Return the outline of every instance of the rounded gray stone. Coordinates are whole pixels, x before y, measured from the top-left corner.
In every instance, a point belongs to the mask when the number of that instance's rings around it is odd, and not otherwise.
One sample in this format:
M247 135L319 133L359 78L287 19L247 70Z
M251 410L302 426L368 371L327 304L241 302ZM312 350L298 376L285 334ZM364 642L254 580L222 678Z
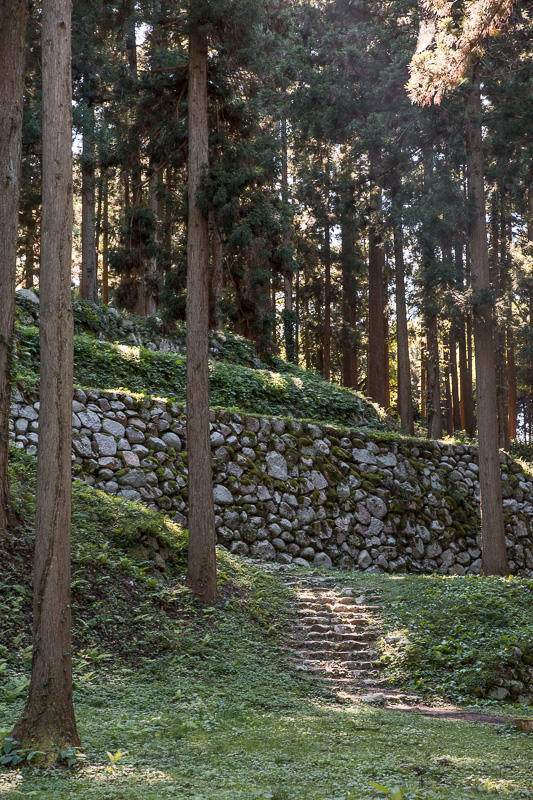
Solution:
M94 440L96 444L98 453L101 456L114 456L117 452L117 444L115 438L109 435L96 433L94 435Z
M276 559L276 550L270 542L266 541L256 541L250 548L251 555L264 560L270 561Z
M357 562L360 569L367 569L372 563L372 559L370 555L367 550L362 550L359 555Z
M171 431L166 431L168 432L163 433L161 437L162 441L169 447L173 448L177 453L181 451L182 447L181 438Z
M332 568L333 564L331 558L327 554L323 552L318 552L315 556L313 560L313 566L321 567L326 568Z
M220 505L233 503L233 497L228 488L220 484L216 484L213 489L213 499L215 503Z
M123 438L125 431L125 427L117 421L112 419L104 418L102 422L102 432L112 435L117 438Z

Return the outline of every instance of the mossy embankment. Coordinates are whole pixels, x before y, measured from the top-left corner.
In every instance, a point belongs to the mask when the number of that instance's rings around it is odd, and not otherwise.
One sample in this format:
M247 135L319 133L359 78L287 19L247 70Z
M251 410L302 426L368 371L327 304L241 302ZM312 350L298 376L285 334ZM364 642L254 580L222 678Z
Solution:
M378 428L384 427L384 415L357 391L327 382L317 373L305 370L276 356L270 356L260 359L248 341L234 334L213 332L210 338L210 383L211 405L261 414L313 419L337 424L362 425ZM109 308L76 300L74 304L74 383L84 388L113 389L123 388L184 402L186 397L185 327L180 324L165 325L157 316L141 318ZM15 362L16 382L26 388L37 385L39 368L38 305L20 296L17 303Z

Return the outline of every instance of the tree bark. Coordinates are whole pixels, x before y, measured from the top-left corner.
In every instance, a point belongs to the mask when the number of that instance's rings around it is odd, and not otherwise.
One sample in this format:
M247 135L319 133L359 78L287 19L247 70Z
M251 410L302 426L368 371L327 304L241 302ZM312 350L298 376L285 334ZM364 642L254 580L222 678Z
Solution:
M351 190L343 190L342 195L341 230L341 254L343 301L343 348L342 352L343 370L343 384L348 387L355 388L357 383L357 360L355 352L355 331L354 322L356 318L357 290L355 245L355 228L353 194Z
M160 197L162 178L162 172L158 168L158 164L154 162L152 165L152 173L149 183L149 203L153 216L153 229L152 244L154 252L152 254L149 262L146 292L145 311L147 315L155 314L159 306L159 298L161 279L158 254L159 236Z
M427 358L426 354L427 350L427 344L422 335L420 345L420 415L423 422L427 416Z
M323 341L324 363L324 378L329 381L331 378L331 242L329 218L329 185L326 186L326 206L325 211L326 215L326 219L324 227L324 269L325 273L324 280L324 324ZM327 165L328 175L328 185L329 183L329 164Z
M378 226L381 215L381 189L376 185L371 192L372 219L369 235L369 308L368 339L367 386L367 392L374 402L385 408L387 407L387 378L384 366L388 357L385 335L384 312L384 269L385 257L383 245L378 230ZM375 165L375 159L371 158L371 163Z
M448 435L452 435L454 430L453 419L453 405L452 394L450 384L451 375L450 364L451 359L450 355L449 340L448 341L448 348L444 355L444 373L445 393L446 415L446 430Z
M36 496L36 522L34 568L34 606L32 675L27 703L12 735L23 744L44 752L43 761L49 763L57 760L57 749L80 746L72 699L70 571L73 339L73 324L71 292L72 204L71 84L71 0L44 0L42 13L43 141L43 175L40 300L40 346L41 360L40 383L40 416Z
M215 531L209 413L209 243L208 218L196 201L203 174L208 164L208 114L207 69L208 39L200 28L193 24L189 37L188 133L189 137L188 178L187 279L187 429L189 484L189 547L187 584L203 603L214 603L217 595Z
M437 317L436 311L430 308L426 313L427 347L427 402L428 438L438 439L442 438L443 430L440 391L440 377L438 336Z
M97 274L96 233L95 222L95 147L94 138L95 116L93 107L85 107L83 113L82 186L81 190L82 212L82 252L80 294L81 299L94 303L98 301Z
M395 214L395 220L393 226L393 239L395 270L395 289L397 332L397 359L398 381L398 409L401 422L401 430L408 435L414 435L414 428L410 361L405 286L405 270L403 240L403 227L398 206L396 203ZM392 192L392 202L394 203L398 189L396 185Z
M28 221L27 226L25 244L25 265L24 284L25 288L32 289L34 285L35 267L35 237L37 229L37 222L33 215L31 215Z
M482 545L482 564L484 575L508 575L509 569L505 539L500 471L497 436L497 422L495 360L492 305L490 299L490 279L487 241L480 89L478 78L474 77L468 97L467 143L468 194L472 209L472 215L469 233L471 252L471 277L474 305L473 319L477 389L478 449L481 505Z
M459 431L462 429L461 408L459 400L459 385L457 363L457 345L453 330L449 337L450 366L451 382L453 417L453 431Z
M469 436L473 437L475 432L473 402L472 374L469 369L467 345L467 314L462 314L459 322L458 329L459 370L461 425L462 429L466 431ZM459 277L460 286L464 289L465 277L464 272L463 253L463 249L462 245L458 245L455 250L456 271Z
M4 536L12 514L9 492L8 471L9 419L11 386L10 371L14 319L18 220L21 171L23 99L25 58L25 36L28 13L28 0L5 0L0 14L0 310L0 543Z
M222 320L221 307L223 288L223 271L224 255L222 238L220 234L220 230L214 212L210 212L211 224L212 257L210 286L211 290L210 295L210 326L212 330L222 330Z
M108 305L109 301L109 189L107 171L102 174L103 190L103 211L102 234L102 301L104 305Z

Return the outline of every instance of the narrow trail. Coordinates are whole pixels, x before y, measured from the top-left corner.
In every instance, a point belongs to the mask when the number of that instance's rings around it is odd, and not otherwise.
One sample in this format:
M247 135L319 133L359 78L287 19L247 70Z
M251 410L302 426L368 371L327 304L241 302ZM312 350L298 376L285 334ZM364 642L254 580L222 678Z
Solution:
M378 652L380 595L376 590L364 590L360 592L350 587L343 587L336 576L291 574L281 570L278 575L295 593L297 622L292 631L287 649L290 660L296 669L312 674L319 680L328 684L340 699L356 700L378 705L407 704L419 702L421 698L388 688L390 683L383 677Z
M379 618L381 605L380 590L370 589L359 590L343 585L338 574L329 575L325 572L301 572L281 565L265 564L266 568L277 573L278 577L295 593L295 621L285 648L288 659L294 669L307 673L327 685L341 702L362 702L394 711L419 714L437 719L504 724L511 719L505 716L464 711L450 704L426 705L421 697L390 686L388 679L384 677L377 650L381 627Z

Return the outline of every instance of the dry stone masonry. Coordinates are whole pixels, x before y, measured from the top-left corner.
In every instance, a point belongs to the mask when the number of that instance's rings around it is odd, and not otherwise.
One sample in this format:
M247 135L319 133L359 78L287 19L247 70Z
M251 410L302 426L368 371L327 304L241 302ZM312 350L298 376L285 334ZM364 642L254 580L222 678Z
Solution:
M413 440L293 420L241 415L224 410L211 410L211 438L215 469L214 495L218 543L234 553L287 563L386 572L478 574L481 566L478 510L479 487L476 451L462 445ZM187 467L185 407L160 399L118 392L75 389L73 412L73 476L100 490L159 509L187 525ZM506 454L500 453L507 541L512 572L521 575L533 575L533 479ZM16 447L35 454L38 438L39 404L14 391L10 429Z

